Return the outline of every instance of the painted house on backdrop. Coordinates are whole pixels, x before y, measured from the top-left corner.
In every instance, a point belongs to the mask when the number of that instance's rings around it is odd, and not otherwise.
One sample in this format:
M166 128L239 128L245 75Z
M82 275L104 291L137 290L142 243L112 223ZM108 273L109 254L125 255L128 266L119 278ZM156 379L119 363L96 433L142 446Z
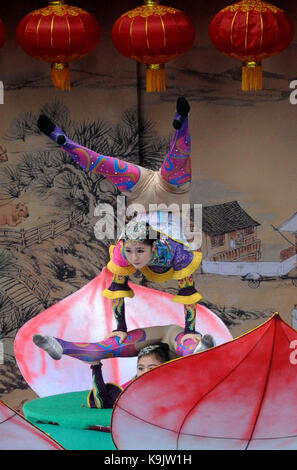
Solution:
M202 225L203 229L202 242L202 251L205 259L212 261L258 261L261 256L261 240L257 238L257 228L260 224L247 214L240 206L236 200L231 202L209 206L204 206L202 212Z
M294 238L294 241L290 247L285 249L280 252L280 260L282 261L287 259L297 254L297 211L295 214L282 224L276 229L280 232L287 232L292 234Z

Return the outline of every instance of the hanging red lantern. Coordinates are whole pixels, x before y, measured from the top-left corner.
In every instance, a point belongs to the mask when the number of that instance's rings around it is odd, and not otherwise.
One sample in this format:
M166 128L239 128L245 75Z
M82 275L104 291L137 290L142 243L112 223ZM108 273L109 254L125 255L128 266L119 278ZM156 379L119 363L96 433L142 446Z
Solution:
M3 21L0 18L0 48L4 45L6 38L6 29Z
M17 36L19 44L27 54L36 58L44 60L51 63L52 78L54 85L58 88L65 90L70 90L70 85L69 62L79 59L90 53L95 49L99 42L101 33L99 24L95 18L88 12L80 8L64 4L64 0L58 1L50 1L47 7L32 12L25 16L20 22L17 29Z
M138 62L146 64L146 83L148 92L166 90L165 69L164 64L178 57L188 51L191 47L195 38L195 28L190 18L182 12L176 9L158 4L158 0L146 0L144 5L129 11L121 16L115 23L113 27L112 34L113 43L120 53Z
M288 47L292 40L294 35L294 25L287 15L279 8L260 0L243 0L223 9L215 15L210 24L209 29L210 38L216 48L221 52L229 56L242 61L242 90L246 91L253 90L262 89L262 60L279 53Z

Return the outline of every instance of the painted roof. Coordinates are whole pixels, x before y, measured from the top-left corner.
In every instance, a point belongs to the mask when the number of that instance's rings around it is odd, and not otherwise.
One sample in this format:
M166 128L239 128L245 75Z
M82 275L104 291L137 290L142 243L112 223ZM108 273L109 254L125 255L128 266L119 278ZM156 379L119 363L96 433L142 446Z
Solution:
M208 206L203 206L202 211L202 222L203 232L211 236L219 235L237 230L261 225L247 214L241 207L237 201L233 201L226 203Z

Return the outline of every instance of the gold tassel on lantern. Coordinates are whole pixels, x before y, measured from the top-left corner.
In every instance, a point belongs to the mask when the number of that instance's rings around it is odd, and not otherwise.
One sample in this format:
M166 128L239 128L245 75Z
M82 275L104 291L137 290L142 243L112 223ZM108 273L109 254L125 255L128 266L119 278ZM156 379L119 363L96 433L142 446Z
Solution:
M146 91L149 92L161 92L166 91L166 75L165 68L164 64L151 64L146 66Z
M242 90L245 91L262 90L262 62L250 61L248 62L243 62L242 67Z
M70 75L69 66L68 64L60 63L55 63L51 64L51 74L53 83L57 89L60 89L64 91L70 91Z

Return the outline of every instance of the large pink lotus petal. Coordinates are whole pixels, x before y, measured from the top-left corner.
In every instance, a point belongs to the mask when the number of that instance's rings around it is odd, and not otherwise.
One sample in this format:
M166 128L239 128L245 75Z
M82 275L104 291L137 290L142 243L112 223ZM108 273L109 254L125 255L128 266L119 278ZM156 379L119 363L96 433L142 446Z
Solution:
M0 450L63 450L63 448L57 443L40 430L38 429L16 412L0 401Z
M107 333L114 329L114 318L110 300L103 297L101 293L111 282L111 273L105 268L99 275L80 290L49 308L25 324L18 332L15 342L15 355L20 369L29 386L40 396L44 396L88 389L92 387L90 369L88 365L75 359L65 356L60 361L54 361L43 351L36 347L32 341L33 335L38 333L62 338L66 340L78 342L95 342L103 339ZM172 301L172 295L130 283L136 295L131 299L126 299L126 321L129 329L158 325L175 324L184 325L184 317L183 306ZM232 337L228 329L214 313L202 306L198 306L197 313L197 328L202 334L211 332L218 344L229 341ZM120 384L128 381L135 375L136 359L121 359L104 360L104 374L106 381L116 382Z
M297 381L297 365L290 359L292 342L297 340L297 332L282 321L278 315L274 315L270 320L254 330L234 340L207 351L175 360L160 366L139 378L129 386L120 397L113 412L112 425L113 440L120 450L143 449L155 450L230 449L236 450L251 449L297 449L297 408L296 403Z

